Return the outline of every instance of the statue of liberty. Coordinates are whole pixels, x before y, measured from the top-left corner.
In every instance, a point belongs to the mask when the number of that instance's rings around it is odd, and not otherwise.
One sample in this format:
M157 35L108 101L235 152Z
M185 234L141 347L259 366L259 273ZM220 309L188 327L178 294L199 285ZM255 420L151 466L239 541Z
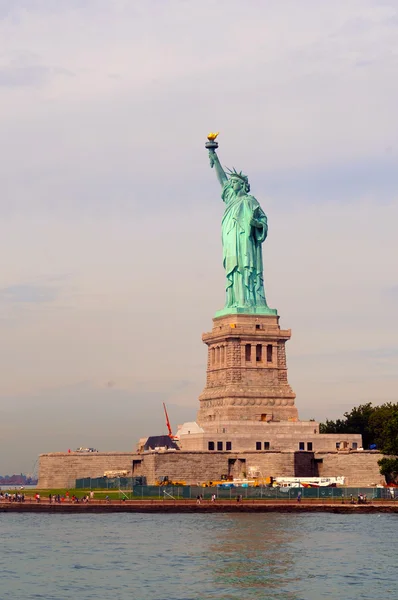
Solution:
M268 308L264 292L262 246L267 236L268 228L266 216L257 200L250 193L250 185L247 176L233 169L226 173L222 167L215 151L218 145L215 139L218 134L209 134L206 146L209 150L210 166L214 168L219 182L222 188L221 196L225 204L225 208L222 223L223 264L226 272L226 303L224 309L218 312L216 316L234 313L265 314L275 315L278 311Z

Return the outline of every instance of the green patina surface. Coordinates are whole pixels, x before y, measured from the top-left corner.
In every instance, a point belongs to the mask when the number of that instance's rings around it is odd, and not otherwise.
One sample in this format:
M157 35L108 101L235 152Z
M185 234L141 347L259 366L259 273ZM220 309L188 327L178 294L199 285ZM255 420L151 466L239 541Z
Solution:
M205 144L209 151L210 165L215 171L219 182L222 188L221 196L225 204L225 209L222 221L223 264L226 272L226 300L225 307L216 313L216 317L232 314L248 314L277 315L277 310L268 307L264 291L262 245L267 236L268 230L267 217L255 197L249 194L250 188L247 176L234 170L226 173L222 167L216 152L218 145L215 141Z

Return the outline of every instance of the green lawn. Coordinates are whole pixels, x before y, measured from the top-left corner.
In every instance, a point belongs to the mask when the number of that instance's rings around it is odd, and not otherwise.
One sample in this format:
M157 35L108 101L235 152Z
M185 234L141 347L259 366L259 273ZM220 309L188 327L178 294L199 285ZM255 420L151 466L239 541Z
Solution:
M90 494L90 490L74 489L32 489L22 490L18 487L11 487L7 490L3 488L3 493L6 491L13 493L17 492L26 494L24 496L34 497L36 493L39 493L41 498L44 499L48 498L51 493L52 496L58 494L65 497L67 490L70 498L74 495L80 499L85 496ZM103 499L107 496L112 499L120 499L125 494L129 499L132 493L128 490L122 493L114 489L111 490L105 489L103 490L94 490L94 499Z

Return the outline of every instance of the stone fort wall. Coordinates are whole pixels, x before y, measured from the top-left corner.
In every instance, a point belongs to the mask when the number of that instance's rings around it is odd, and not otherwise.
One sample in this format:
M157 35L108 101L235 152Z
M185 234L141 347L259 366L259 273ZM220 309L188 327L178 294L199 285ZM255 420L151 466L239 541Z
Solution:
M144 475L149 485L154 484L160 478L167 476L171 480L185 482L192 485L209 481L220 480L222 475L231 475L236 478L248 476L250 468L254 469L261 477L276 476L312 476L314 472L313 454L306 452L246 452L242 453L220 452L211 453L198 451L182 452L149 453L137 454L134 457L133 475Z
M146 475L148 484L154 484L161 477L167 476L174 480L184 481L188 484L220 479L222 474L231 474L235 477L242 477L243 472L248 473L250 467L257 467L262 476L294 476L298 477L321 476L345 476L347 486L364 487L385 483L384 477L380 475L377 462L381 457L380 453L374 451L352 452L289 452L279 451L234 453L230 452L205 452L195 451L189 452L180 451L176 452L143 453L141 454L124 452L79 454L80 453L52 453L39 455L39 488L73 488L76 479L86 477L102 477L106 471L125 470L131 473L132 465L134 460L134 475Z
M369 487L380 484L385 484L385 478L380 474L379 470L378 461L382 456L379 452L373 451L365 451L351 452L339 451L337 452L328 452L324 453L320 452L314 455L319 475L324 477L342 475L346 478L345 485L355 487ZM320 458L323 462L317 462Z
M119 470L126 470L131 473L133 453L114 452L104 453L53 453L41 454L39 457L39 476L38 487L59 489L68 488L75 488L75 479L86 477L102 477L106 471Z

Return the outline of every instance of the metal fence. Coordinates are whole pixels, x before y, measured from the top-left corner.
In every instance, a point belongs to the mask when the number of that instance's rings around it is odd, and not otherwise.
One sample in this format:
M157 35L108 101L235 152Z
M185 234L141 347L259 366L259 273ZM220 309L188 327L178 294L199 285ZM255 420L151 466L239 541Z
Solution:
M375 499L384 499L389 500L393 499L389 488L349 487L351 488L333 487L303 488L271 487L264 486L252 487L219 486L215 487L189 486L158 486L136 485L138 478L86 478L76 480L76 489L91 490L96 489L122 491L131 498L151 498L155 499L164 498L186 499L195 498L200 495L205 499L210 499L213 494L219 499L233 499L240 495L244 499L256 499L283 500L296 499L300 491L302 499L317 499L324 500L331 499L351 500L351 496L356 500L360 494L365 495L369 501ZM398 499L398 489L395 489L395 498Z
M178 499L189 498L196 498L199 494L205 499L210 499L213 494L220 499L235 499L238 495L245 499L283 500L296 499L300 492L302 499L319 499L324 500L331 499L344 499L348 501L352 498L357 499L359 495L366 495L368 500L379 499L391 499L390 491L383 488L334 488L330 487L308 488L271 488L263 486L261 487L204 487L194 486L134 486L131 491L133 498L143 498L147 497L156 498L174 498Z
M143 478L119 477L114 478L102 477L96 478L86 478L76 479L75 486L76 489L92 490L93 489L111 489L131 490Z

